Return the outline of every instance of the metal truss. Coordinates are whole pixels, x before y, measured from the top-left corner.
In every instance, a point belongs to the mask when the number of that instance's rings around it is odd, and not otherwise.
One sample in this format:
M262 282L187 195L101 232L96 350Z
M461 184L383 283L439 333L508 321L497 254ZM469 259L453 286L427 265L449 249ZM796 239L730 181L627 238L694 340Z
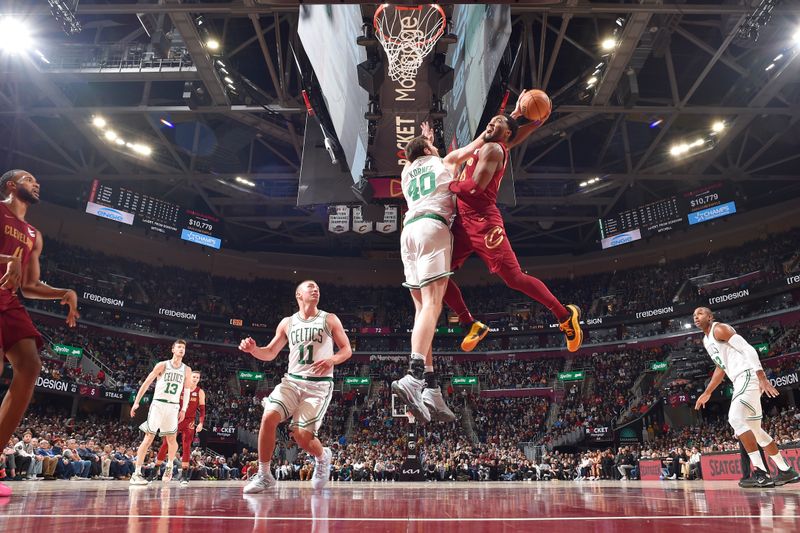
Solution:
M552 118L512 154L518 205L506 209L510 238L521 253L566 252L595 248L597 219L623 208L630 201L650 201L704 183L728 179L743 195L755 194L766 187L798 195L797 144L800 117L799 58L795 54L766 76L763 61L777 54L788 23L779 23L758 48L737 47L736 26L752 11L746 6L724 2L693 4L646 0L635 3L602 3L585 0L535 1L512 3L513 49L519 46L521 65L506 82L513 93L529 87L545 88L558 105ZM194 200L228 221L229 238L243 246L251 242L261 249L325 250L357 248L395 249L396 235L329 237L323 209L298 209L296 204L305 108L299 93L300 79L288 46L300 46L296 33L299 2L247 0L216 4L165 0L124 4L80 2L78 16L129 16L132 32L141 32L136 13L167 17L182 39L191 61L88 66L59 64L47 66L28 60L6 67L0 86L0 128L6 165L30 168L45 186L72 195L92 178L126 183L182 201ZM250 65L263 74L259 82L269 102L232 102L193 21L199 13L216 24L229 58ZM155 156L146 160L115 149L91 128L90 117L97 114L136 125L138 133L157 147ZM725 120L728 127L713 150L685 159L670 158L668 150L675 140L707 127L712 120ZM588 100L575 97L576 89L585 82L584 69L574 66L599 62L603 55L597 43L618 16L625 19L614 54L603 59L605 71ZM99 103L75 96L74 83L125 83L128 93L124 99L109 95ZM202 82L209 100L195 105L163 97L163 87L187 81ZM203 127L226 132L234 141L226 154L198 155ZM159 126L162 116L193 129L189 146ZM775 14L800 16L800 4L786 1ZM235 183L238 174L260 183L254 191ZM209 170L223 158L231 159L223 169ZM601 180L591 188L579 185L596 176ZM635 95L630 86L632 77L639 80ZM648 128L656 118L662 121L657 129Z

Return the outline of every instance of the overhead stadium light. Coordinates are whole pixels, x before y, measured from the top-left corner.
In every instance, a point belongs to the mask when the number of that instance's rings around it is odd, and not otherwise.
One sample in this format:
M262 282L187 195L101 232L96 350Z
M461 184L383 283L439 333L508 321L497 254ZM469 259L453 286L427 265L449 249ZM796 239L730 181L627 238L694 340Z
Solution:
M104 134L105 138L110 141L114 141L117 137L117 134L112 130L106 130Z
M617 41L615 39L611 38L605 38L601 43L601 49L608 52L608 51L612 51L617 45Z
M211 38L206 41L206 45L209 50L215 51L219 49L220 47L220 42L215 39Z
M8 16L3 16L0 20L0 50L10 54L17 54L25 52L32 46L33 42L30 27L24 22Z
M723 121L716 121L712 126L712 130L714 133L718 133L722 132L725 128L727 124Z
M101 116L96 116L92 118L92 123L95 127L100 128L104 128L107 124L105 119Z
M255 187L256 185L255 183L251 181L240 176L236 176L235 179L236 182L251 187Z

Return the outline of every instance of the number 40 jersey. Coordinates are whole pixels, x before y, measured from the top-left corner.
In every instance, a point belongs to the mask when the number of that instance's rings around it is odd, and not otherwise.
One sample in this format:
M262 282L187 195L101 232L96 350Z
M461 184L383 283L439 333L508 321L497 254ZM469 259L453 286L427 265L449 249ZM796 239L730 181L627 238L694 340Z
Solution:
M405 223L415 218L424 215L439 215L450 225L455 215L456 200L455 196L449 189L449 185L454 179L453 175L447 168L439 156L424 156L418 158L403 169L401 182L403 193L408 206L408 210L405 216Z

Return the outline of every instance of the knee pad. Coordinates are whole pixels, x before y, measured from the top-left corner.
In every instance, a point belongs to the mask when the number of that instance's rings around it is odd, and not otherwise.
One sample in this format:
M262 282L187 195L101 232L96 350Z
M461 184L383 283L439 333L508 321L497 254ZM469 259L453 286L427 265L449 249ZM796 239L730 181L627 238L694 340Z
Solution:
M729 413L728 419L729 425L733 428L735 436L738 437L747 432L752 430L752 428L746 419L742 416L738 414L733 413ZM758 426L760 429L760 422ZM758 423L760 421L754 421Z
M751 420L747 422L749 428L753 433L759 446L763 448L767 446L773 442L773 440L769 434L761 428L761 420Z

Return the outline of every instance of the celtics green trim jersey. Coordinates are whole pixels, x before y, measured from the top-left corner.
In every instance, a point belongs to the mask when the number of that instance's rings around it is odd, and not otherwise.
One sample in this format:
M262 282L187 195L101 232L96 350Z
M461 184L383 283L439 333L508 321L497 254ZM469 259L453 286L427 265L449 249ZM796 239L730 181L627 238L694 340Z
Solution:
M289 359L288 373L305 377L333 377L333 370L325 376L312 373L311 366L315 361L331 358L334 353L332 335L327 326L326 321L328 313L320 310L317 315L307 320L302 319L298 312L293 315L288 329Z
M718 341L714 336L714 328L720 323L716 322L712 322L708 335L704 335L703 342L705 349L714 362L716 366L724 370L730 380L734 382L739 375L748 370L757 371L761 368L755 368L745 355L733 347L728 342L722 341Z
M170 360L165 362L165 371L157 378L153 400L178 404L183 393L185 376L185 364L182 363L178 368L174 368Z
M401 186L408 208L405 218L406 222L421 215L428 214L440 215L450 225L455 215L456 202L454 194L449 190L449 185L453 180L453 175L447 168L440 157L434 156L424 156L418 158L403 169L401 176Z

